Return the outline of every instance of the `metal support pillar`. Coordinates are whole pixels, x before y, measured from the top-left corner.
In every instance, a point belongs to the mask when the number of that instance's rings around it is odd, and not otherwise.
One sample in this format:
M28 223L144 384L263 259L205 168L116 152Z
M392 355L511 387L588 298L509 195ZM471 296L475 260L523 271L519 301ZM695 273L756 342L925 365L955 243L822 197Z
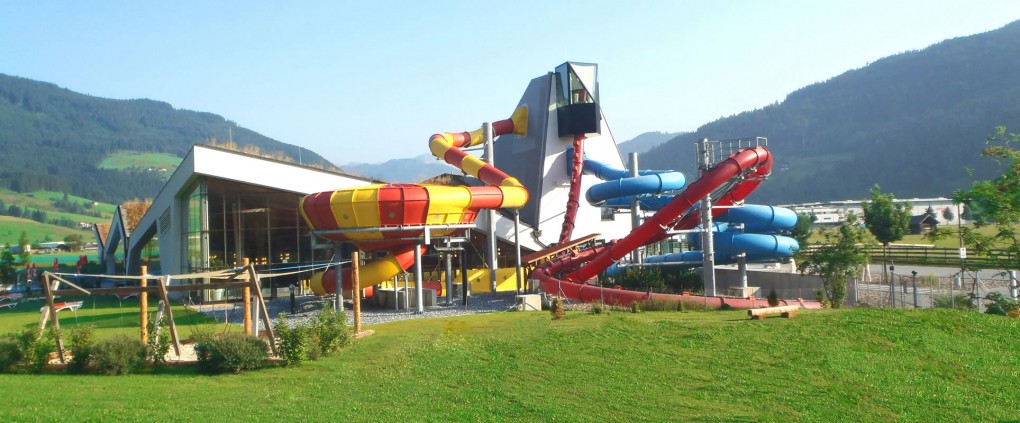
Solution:
M492 292L496 292L497 280L496 274L497 264L497 249L496 228L496 210L492 209L487 209L488 222L487 233L488 251L488 263L490 279L490 287ZM493 130L490 122L485 122L482 126L484 138L485 154L486 163L495 167L494 159Z
M631 219L632 231L638 228L641 223L640 218L639 203L636 195L631 197L631 201L630 205L631 211ZM629 153L629 168L631 177L635 177L639 176L638 165L638 153L634 152ZM642 259L640 251L643 247L639 247L632 250L630 259L632 263L640 263Z
M515 255L515 263L517 284L516 286L517 294L522 294L523 288L521 254L521 250L519 237L520 233L519 226L520 223L519 210L515 209L514 212L514 233Z
M890 265L889 268L890 295L891 307L896 308L896 295L895 282L894 265Z
M453 284L452 261L452 252L450 252L451 244L448 238L446 244L447 251L444 252L446 275L446 301L445 305L449 306L453 305Z
M467 270L468 272L468 265L467 250L468 249L464 248L461 253L460 258L461 258L460 262L462 285L462 291L463 305L466 310L468 307L468 300L469 284Z
M418 314L424 313L423 296L423 280L422 263L421 246L420 242L415 242L414 255L415 284L416 306L415 313Z
M1010 297L1016 300L1020 294L1020 280L1017 279L1016 270L1008 270L1009 280L1009 289Z
M711 193L702 199L700 205L700 214L702 230L702 237L701 241L703 256L702 268L705 294L706 298L716 296L716 280L714 270L714 247L712 227L712 204ZM703 176L709 169L711 165L711 155L709 151L708 142L708 138L703 138L700 142L700 153L698 156L699 161L698 165L700 176Z
M336 264L335 280L336 292L334 306L334 310L343 310L343 306L342 287L343 283L341 245L340 243L334 243L334 249L333 260Z
M914 308L919 308L919 303L916 279L917 275L917 271L915 270L911 272L912 276L913 298Z

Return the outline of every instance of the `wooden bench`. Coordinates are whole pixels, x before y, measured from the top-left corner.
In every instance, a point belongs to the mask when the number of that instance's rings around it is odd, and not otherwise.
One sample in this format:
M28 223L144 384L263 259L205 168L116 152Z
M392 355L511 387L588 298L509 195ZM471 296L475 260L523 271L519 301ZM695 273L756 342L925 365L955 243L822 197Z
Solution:
M777 314L784 318L789 318L795 316L800 307L796 305L790 305L786 306L770 307L765 308L751 309L748 310L748 314L752 319L759 320L764 320L768 315Z

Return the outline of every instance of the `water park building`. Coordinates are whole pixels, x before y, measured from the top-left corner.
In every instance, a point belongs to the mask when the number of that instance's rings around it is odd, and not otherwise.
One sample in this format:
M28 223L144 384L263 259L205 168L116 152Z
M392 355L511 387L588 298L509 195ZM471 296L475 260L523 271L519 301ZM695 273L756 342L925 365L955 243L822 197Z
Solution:
M359 290L385 284L413 268L418 311L422 310L423 262L423 252L436 251L446 262L446 296L453 292L451 257L460 252L463 282L476 289L521 291L526 279L544 290L584 301L596 298L625 304L654 294L593 286L597 276L619 265L646 266L642 250L699 227L706 236L689 240L700 249L687 255L648 257L647 263L714 269L715 263L782 260L792 255L796 242L778 233L792 226L790 209L745 205L743 201L771 172L772 158L762 137L721 142L701 141L696 154L701 174L691 185L679 171L639 170L635 154L625 164L599 103L598 68L596 64L568 62L530 81L509 118L487 122L474 131L438 133L423 139L423 147L464 173L450 184L389 184L196 144L139 221L129 230L124 213L117 213L108 230L98 234L103 258L112 273L117 251L123 251L125 272L138 274L145 244L158 239L162 274L184 274L236 265L244 258L269 271L332 262L330 270L312 275L312 290L321 295L336 292L337 285L353 290L350 266L337 271L343 255L338 250L352 246L367 253L368 263L359 269ZM530 253L531 271L522 276L520 263L508 272L499 271ZM706 272L706 299L715 294L714 272ZM468 281L469 255L482 274ZM480 158L466 153L463 148L485 147Z

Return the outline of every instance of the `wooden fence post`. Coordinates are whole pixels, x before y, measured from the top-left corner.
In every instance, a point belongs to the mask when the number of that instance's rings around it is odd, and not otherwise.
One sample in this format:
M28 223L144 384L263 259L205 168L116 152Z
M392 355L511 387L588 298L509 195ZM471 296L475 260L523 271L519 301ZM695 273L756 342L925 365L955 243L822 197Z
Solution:
M353 292L352 296L354 319L354 326L355 334L361 333L361 309L360 305L361 301L360 282L360 277L359 273L360 269L359 256L359 252L356 250L351 253L352 273L352 288Z
M148 321L148 294L146 289L147 285L147 280L146 276L148 276L147 265L142 265L141 268L142 279L140 281L140 287L142 288L139 293L140 307L140 337L142 344L147 345L148 343L148 335L147 331Z
M253 334L251 312L251 290L250 285L245 285L242 289L243 319L243 323L245 334L250 336ZM242 265L247 268L250 264L249 258L245 257L242 261ZM250 281L247 272L241 279Z

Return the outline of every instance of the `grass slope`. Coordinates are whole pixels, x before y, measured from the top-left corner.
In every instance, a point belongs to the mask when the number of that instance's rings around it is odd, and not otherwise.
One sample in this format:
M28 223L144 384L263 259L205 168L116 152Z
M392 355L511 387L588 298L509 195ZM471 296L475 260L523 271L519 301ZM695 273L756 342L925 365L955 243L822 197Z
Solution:
M854 310L805 311L792 319L748 320L744 312L640 313L613 312L609 317L569 312L564 320L552 321L547 313L508 313L396 322L371 327L378 331L338 355L292 368L276 368L241 375L204 377L181 370L174 374L115 377L48 375L3 375L0 387L9 406L0 408L0 421L158 420L223 421L242 415L253 420L466 421L631 421L635 420L840 421L993 421L1017 417L1020 406L1020 348L1015 341L1020 334L1020 320L947 310Z
M104 169L122 170L135 169L160 169L171 173L181 163L182 159L174 155L162 153L154 153L123 151L105 157L99 164L99 168Z
M110 223L117 206L104 203L95 203L94 209L101 212L102 217L91 216L60 211L53 205L53 201L62 199L64 194L59 192L45 191L39 191L28 194L18 193L4 189L0 189L0 200L7 206L17 205L23 209L39 210L46 213L47 220L65 218L73 222ZM26 232L30 242L61 241L69 234L78 234L83 235L87 242L94 242L93 232L36 222L30 219L0 216L0 247L7 244L16 245L22 231ZM80 204L87 203L92 203L92 200L75 196L68 196L68 201Z

